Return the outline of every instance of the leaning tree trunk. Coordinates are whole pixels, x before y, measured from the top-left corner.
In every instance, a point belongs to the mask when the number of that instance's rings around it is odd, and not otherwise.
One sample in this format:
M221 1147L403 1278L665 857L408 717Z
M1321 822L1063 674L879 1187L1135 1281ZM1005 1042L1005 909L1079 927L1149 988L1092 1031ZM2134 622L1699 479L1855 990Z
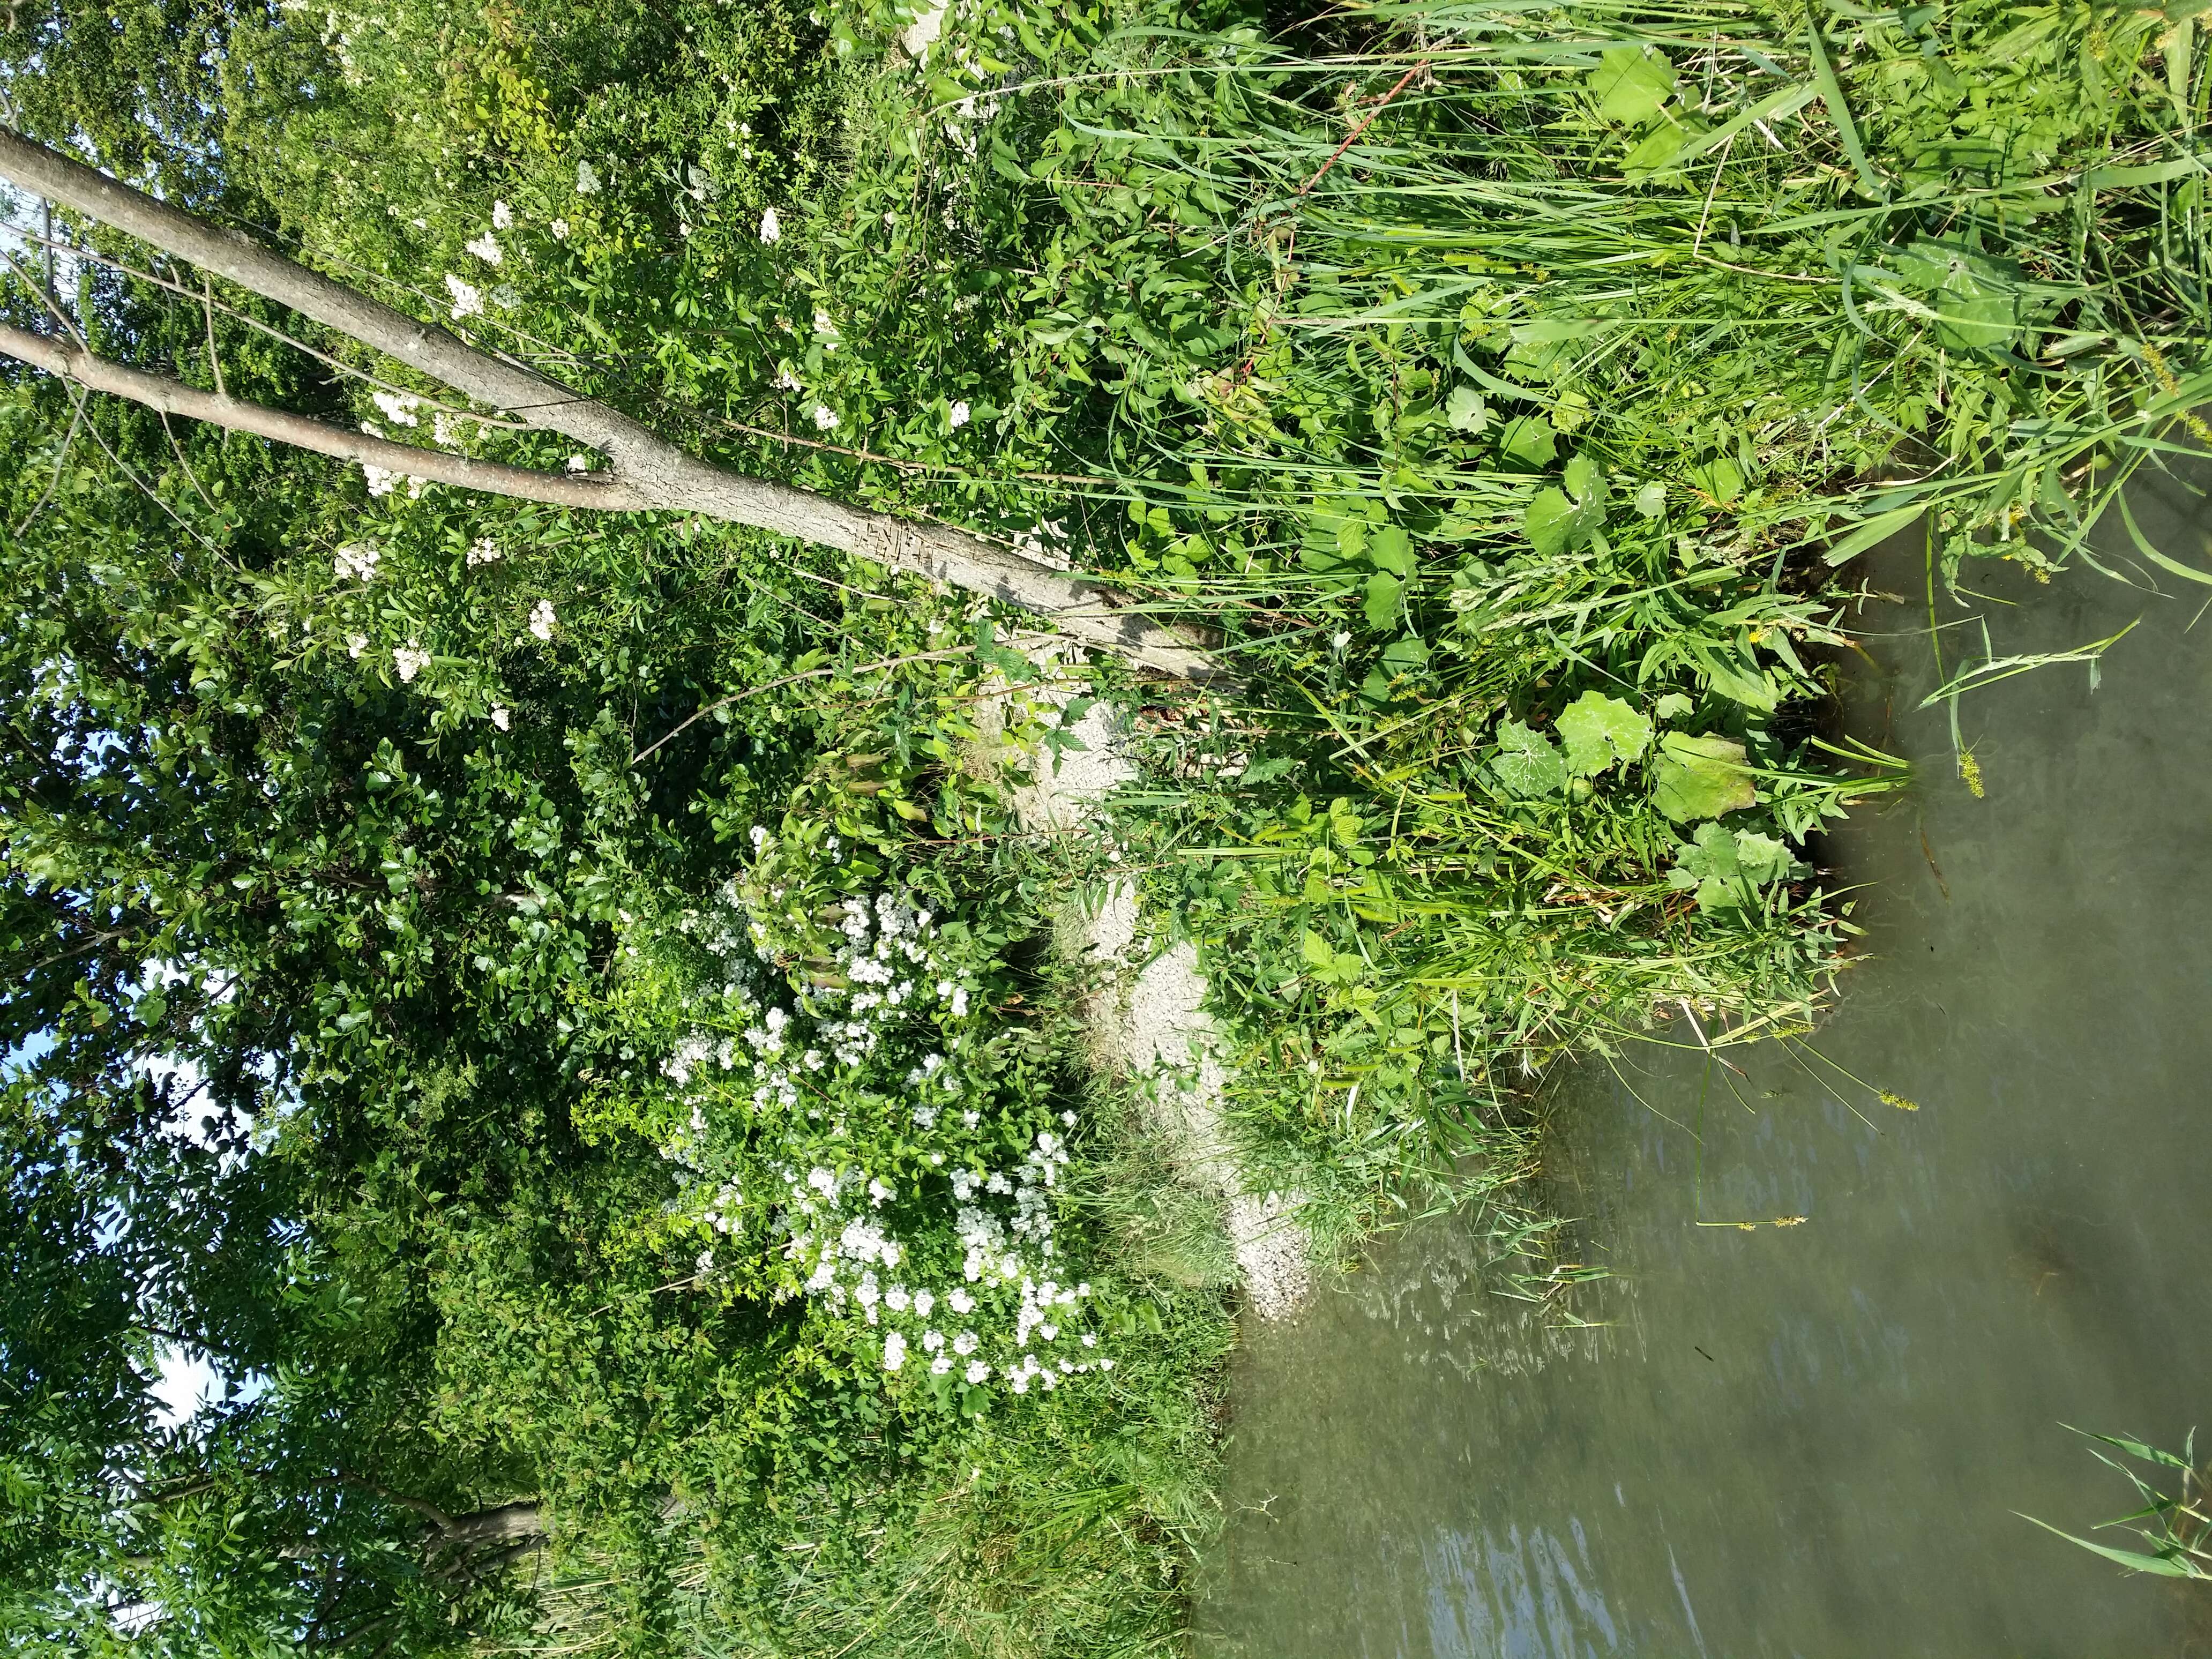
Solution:
M501 465L387 441L109 362L65 340L0 326L0 350L89 389L120 395L158 409L413 477L555 504L619 511L667 509L745 525L842 550L1040 613L1062 635L1181 678L1210 678L1221 670L1186 637L1121 607L1100 583L1065 573L958 529L852 507L794 488L727 471L690 455L620 411L333 281L234 233L222 230L1 127L0 178L88 215L179 258L325 325L508 416L587 445L607 458L608 470L577 477Z

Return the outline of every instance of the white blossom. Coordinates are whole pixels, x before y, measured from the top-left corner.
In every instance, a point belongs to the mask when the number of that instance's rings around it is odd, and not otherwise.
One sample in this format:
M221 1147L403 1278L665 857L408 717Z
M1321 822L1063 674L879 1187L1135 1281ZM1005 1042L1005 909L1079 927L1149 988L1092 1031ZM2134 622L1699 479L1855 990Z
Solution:
M412 411L421 404L422 399L410 394L400 393L378 389L371 393L371 400L386 416L397 424L411 428L419 425L418 418Z
M410 683L432 659L429 653L413 645L394 648L393 654L395 668L402 683Z
M967 1382L972 1385L982 1383L991 1375L991 1368L985 1361L975 1360L969 1364L963 1374Z
M791 368L786 366L780 372L775 383L778 389L794 392L801 390L801 383Z
M840 424L839 416L822 404L817 404L812 410L812 418L817 428L825 431L836 429Z
M760 239L763 243L773 244L780 240L781 231L779 217L774 207L769 206L763 210L759 229Z
M465 554L465 563L468 568L473 568L495 562L501 557L501 553L491 538L485 536L478 538L471 544Z
M513 211L509 204L504 199L495 199L493 206L492 217L492 226L495 230L503 230L510 228L514 222Z
M465 249L485 264L496 267L503 263L503 254L492 233L487 230L480 238L465 243Z
M336 550L333 560L334 573L339 580L357 579L364 582L373 580L376 574L380 556L380 550L372 544L353 543L342 545Z
M539 599L533 606L528 619L529 632L541 641L550 641L557 622L554 606L549 599Z
M565 218L556 217L551 221L548 229L556 241L565 241L569 234L570 228L568 222Z
M483 306L482 292L472 284L455 275L448 273L444 279L452 299L451 315L456 321L483 313Z
M580 160L577 164L576 189L578 194L586 196L598 193L601 186L599 175L588 161Z
M349 633L345 637L349 657L357 659L362 655L368 643L368 636L359 633Z
M971 412L969 404L964 400L957 400L951 404L948 417L950 428L956 430L969 422Z
M400 474L365 461L362 463L368 493L373 497L380 498L391 494L401 477Z
M511 722L510 710L506 706L495 705L490 709L489 716L490 722L496 730L504 732L510 729Z
M903 1364L907 1345L903 1335L896 1330L892 1330L885 1337L884 1347L884 1364L886 1371L896 1371Z
M580 474L589 471L591 464L589 459L582 453L572 453L564 463L564 470L571 474Z

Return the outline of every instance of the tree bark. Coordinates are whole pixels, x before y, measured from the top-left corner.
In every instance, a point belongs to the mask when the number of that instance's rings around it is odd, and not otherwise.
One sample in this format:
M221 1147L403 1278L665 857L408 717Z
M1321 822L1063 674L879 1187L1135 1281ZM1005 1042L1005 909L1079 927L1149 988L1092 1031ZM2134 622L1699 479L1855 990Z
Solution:
M833 548L1043 614L1063 635L1182 678L1218 678L1222 669L1186 637L1121 607L1101 584L1060 571L964 531L845 505L792 487L726 471L689 454L622 412L337 283L235 233L222 230L1 127L0 178L71 208L336 330L500 412L597 449L610 461L609 473L570 478L382 441L104 362L59 340L8 329L0 349L82 385L281 441L416 477L532 499L621 511L661 508L738 523Z

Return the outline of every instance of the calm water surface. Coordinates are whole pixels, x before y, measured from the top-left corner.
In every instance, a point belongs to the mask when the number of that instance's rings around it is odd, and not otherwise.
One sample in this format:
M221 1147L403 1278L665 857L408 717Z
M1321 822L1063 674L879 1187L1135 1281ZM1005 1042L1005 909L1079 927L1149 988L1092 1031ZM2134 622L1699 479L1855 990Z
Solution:
M2144 617L2091 693L2081 667L2050 668L1967 697L1961 716L1988 784L1981 802L1954 783L1942 714L1913 711L1931 681L1923 604L1874 605L1859 618L1886 672L1868 688L1854 729L1926 764L1913 798L1838 836L1826 860L1872 886L1859 907L1869 951L1814 1046L1839 1066L1921 1106L1899 1112L1781 1044L1735 1051L1741 1079L1657 1047L1562 1081L1550 1180L1584 1255L1616 1275L1574 1304L1598 1329L1565 1329L1494 1293L1468 1229L1433 1224L1395 1236L1295 1325L1253 1331L1236 1381L1226 1531L1200 1611L1210 1654L1265 1659L1457 1659L1457 1656L2212 1655L2212 1588L2130 1578L2018 1519L2020 1510L2077 1530L2133 1508L2130 1493L2062 1424L2179 1443L2194 1424L2212 1431L2212 618L2188 631L2199 597L2163 600L2085 574L2045 590L1991 576L1982 611L1999 652L2067 648ZM1702 1224L1804 1215L1788 1229ZM1917 584L1910 565L1876 580Z

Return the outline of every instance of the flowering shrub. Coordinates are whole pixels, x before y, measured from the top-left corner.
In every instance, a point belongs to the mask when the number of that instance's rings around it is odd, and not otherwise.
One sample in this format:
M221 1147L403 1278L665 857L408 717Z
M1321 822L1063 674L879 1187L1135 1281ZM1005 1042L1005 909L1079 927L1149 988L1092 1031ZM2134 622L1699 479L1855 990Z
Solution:
M659 1056L644 1086L659 1096L658 1138L679 1180L675 1218L699 1232L698 1278L731 1296L804 1305L827 1344L861 1367L927 1379L941 1399L978 1411L989 1389L1023 1394L1115 1364L1100 1348L1092 1293L1055 1229L1053 1200L1079 1115L1055 1103L1035 1034L993 1007L992 981L1004 977L987 935L927 898L845 866L838 835L793 822L781 838L754 828L752 866L701 906L625 927L629 1010L644 1052Z

